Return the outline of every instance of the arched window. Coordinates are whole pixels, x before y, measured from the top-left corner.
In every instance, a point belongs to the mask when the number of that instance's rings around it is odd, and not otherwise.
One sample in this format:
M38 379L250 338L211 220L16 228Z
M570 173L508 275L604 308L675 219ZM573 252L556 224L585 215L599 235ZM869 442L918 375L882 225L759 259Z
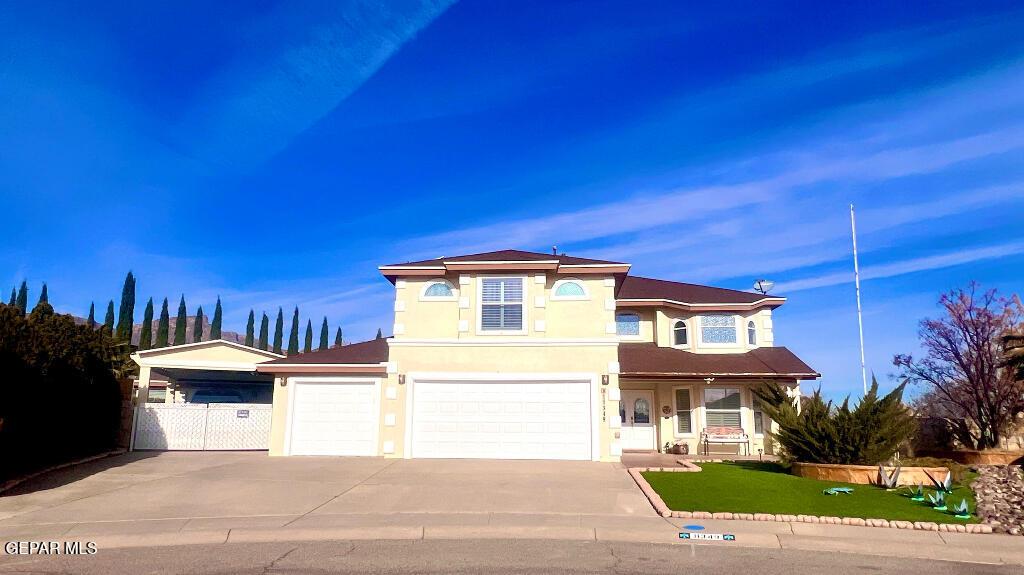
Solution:
M675 322L673 330L674 334L674 345L680 346L688 344L688 338L687 327L685 321L681 320Z
M579 280L574 278L567 278L556 281L553 286L551 300L582 300L587 299L588 295L583 283Z
M637 398L634 403L633 410L633 416L634 418L633 423L639 423L646 424L650 423L650 406L648 400L641 398Z
M444 300L454 299L454 288L450 283L444 280L435 280L427 284L424 288L421 296L423 299Z
M640 318L638 314L634 313L621 313L616 315L616 334L622 336L640 336Z
M748 343L750 345L756 345L756 329L754 321L748 321L747 327Z

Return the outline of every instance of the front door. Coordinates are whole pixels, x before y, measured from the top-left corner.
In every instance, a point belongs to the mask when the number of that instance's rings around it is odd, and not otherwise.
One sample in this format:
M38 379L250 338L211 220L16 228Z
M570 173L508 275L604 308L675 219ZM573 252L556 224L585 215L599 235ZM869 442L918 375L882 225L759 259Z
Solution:
M622 423L620 439L623 450L656 450L655 418L653 412L653 391L621 391L620 412Z

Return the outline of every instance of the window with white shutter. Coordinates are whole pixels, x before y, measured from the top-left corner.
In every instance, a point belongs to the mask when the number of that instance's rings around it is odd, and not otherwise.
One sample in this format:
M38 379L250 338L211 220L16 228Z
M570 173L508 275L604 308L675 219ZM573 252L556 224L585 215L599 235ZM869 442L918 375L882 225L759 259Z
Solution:
M523 333L524 319L524 278L520 277L502 278L495 278L487 277L480 280L480 296L481 306L480 331L496 333Z

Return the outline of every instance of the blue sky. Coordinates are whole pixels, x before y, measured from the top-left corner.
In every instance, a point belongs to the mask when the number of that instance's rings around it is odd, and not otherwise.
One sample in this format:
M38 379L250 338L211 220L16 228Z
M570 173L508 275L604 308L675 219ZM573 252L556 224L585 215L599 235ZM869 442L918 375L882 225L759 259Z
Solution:
M0 271L9 283L47 281L55 308L84 316L91 302L116 298L128 268L138 276L139 299L185 296L191 308L223 297L227 327L242 331L248 311L298 307L317 324L324 314L355 340L391 326L390 285L376 273L376 264L509 247L632 261L634 274L748 289L755 277L771 277L790 301L777 312L776 337L823 373L822 388L833 397L860 389L847 204L858 204L868 364L887 385L894 353L916 351L916 322L934 312L938 293L973 279L1011 293L1024 287L1024 14L1011 3L856 3L740 3L702 7L680 2L392 2L83 4L15 2L0 13L0 195L9 215L0 238Z

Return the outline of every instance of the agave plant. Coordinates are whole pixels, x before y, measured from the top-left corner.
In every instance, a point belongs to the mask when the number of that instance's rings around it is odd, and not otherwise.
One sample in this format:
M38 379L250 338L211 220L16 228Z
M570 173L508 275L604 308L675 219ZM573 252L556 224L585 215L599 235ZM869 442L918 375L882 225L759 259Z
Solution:
M888 474L880 463L879 468L879 483L888 490L896 489L899 476L901 470L901 466L897 464L892 473Z
M938 480L925 470L925 473L932 482L936 490L946 493L952 493L952 479L951 472L948 471L943 481Z
M954 505L953 510L954 514L957 519L969 519L971 516L968 505L966 499L962 499L960 503Z
M929 502L935 510L940 511L947 511L946 502L946 493L942 491L936 491L928 495Z
M916 489L911 488L910 492L910 496L911 500L916 502L920 502L925 500L925 496L922 484L919 483Z

